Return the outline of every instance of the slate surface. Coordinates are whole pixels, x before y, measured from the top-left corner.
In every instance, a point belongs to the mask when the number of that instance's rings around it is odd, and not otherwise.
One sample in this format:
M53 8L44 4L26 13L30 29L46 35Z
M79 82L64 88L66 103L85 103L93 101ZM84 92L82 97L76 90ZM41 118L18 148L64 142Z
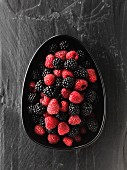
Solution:
M21 0L0 0L0 169L3 170L55 170L127 170L127 115L126 111L127 107L127 52L127 35L126 31L127 27L127 1L123 0L80 0L62 0L39 0ZM21 97L22 85L25 73L30 60L35 51L45 40L54 35L58 35L59 34L69 34L79 39L86 44L93 54L94 58L102 73L106 89L107 99L107 116L105 128L101 136L97 142L90 147L71 151L58 151L44 148L36 144L28 138L23 128L21 118Z

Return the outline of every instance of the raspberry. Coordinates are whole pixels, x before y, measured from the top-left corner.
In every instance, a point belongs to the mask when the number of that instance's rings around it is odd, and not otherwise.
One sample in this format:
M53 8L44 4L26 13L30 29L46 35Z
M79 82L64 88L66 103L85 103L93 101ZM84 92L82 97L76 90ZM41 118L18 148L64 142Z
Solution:
M67 112L68 110L68 102L66 101L61 101L61 105L60 110L62 112Z
M68 121L69 124L73 125L77 125L81 123L81 121L80 117L77 115L72 116L74 115L70 116L70 117Z
M86 128L85 127L81 127L80 130L81 135L82 134L86 134Z
M32 74L33 81L34 80L39 80L41 77L40 72L38 70L34 70Z
M69 43L66 41L61 41L59 45L60 47L60 49L65 50L69 47Z
M54 116L61 122L67 121L69 116L67 112L60 112Z
M55 58L53 61L53 65L55 69L62 69L63 68L63 64L64 64L63 60L62 60L59 58Z
M47 110L48 113L51 114L58 114L60 108L57 100L55 99L51 99L51 100L48 105Z
M45 134L45 130L41 125L37 125L34 127L34 131L36 134L41 136Z
M46 56L45 65L45 67L50 68L54 68L53 63L54 57L55 59L54 55L50 54Z
M72 59L78 60L78 53L77 55L76 51L71 51L66 54L66 58L67 60Z
M53 86L50 86L46 87L43 91L43 92L46 96L51 98L55 96L56 90Z
M49 106L48 105L51 99L49 97L45 96L42 98L40 98L40 103L45 106Z
M44 87L44 83L43 80L39 80L36 84L35 89L37 92L42 92Z
M33 106L33 112L38 115L39 114L40 115L44 113L46 109L44 105L43 107L40 103L35 103L37 104Z
M54 144L58 143L58 142L60 139L58 135L54 134L49 134L48 137L48 141L50 144Z
M92 112L93 109L91 104L89 103L84 102L81 106L81 111L82 115L87 116L89 116Z
M79 127L77 126L73 126L68 134L68 136L73 138L79 134Z
M87 81L82 79L78 79L75 83L75 85L74 89L78 91L82 91L86 89L88 85Z
M71 92L69 89L63 88L62 87L61 93L64 98L68 99Z
M88 76L88 80L93 83L95 83L97 81L97 77L96 73L94 69L87 69Z
M51 74L52 72L52 70L47 68L46 67L42 73L42 77L44 77L48 74Z
M79 115L80 111L80 109L79 105L72 103L70 103L69 108L69 113L72 115Z
M87 125L88 129L93 132L97 132L98 127L98 123L95 118L90 118L89 120L88 118Z
M63 79L67 78L68 77L74 77L73 73L70 71L65 69L62 71L62 75Z
M61 87L62 83L62 78L56 78L55 85L57 87Z
M54 84L55 80L55 76L52 74L47 74L44 78L44 83L48 86L50 86Z
M58 70L56 68L53 72L56 77L61 77L62 73L62 70Z
M35 93L30 93L28 96L28 100L30 103L34 103L37 102L38 98L37 94Z
M63 50L59 51L55 53L55 57L58 58L63 59L61 60L65 61L67 52L66 50Z
M74 72L75 79L76 78L87 78L88 74L87 72L83 67L79 66Z
M67 123L63 122L60 122L58 125L58 133L59 135L63 135L67 134L70 130L70 129Z
M35 89L36 82L35 84L35 82L31 82L30 81L29 86L30 91L34 91Z
M84 99L84 98L79 92L75 91L73 91L69 96L70 103L71 102L77 104L81 103Z
M67 69L72 70L72 71L76 69L77 65L77 64L76 60L72 58L73 59L66 60L64 63L64 67Z
M69 137L65 137L64 136L63 141L65 144L65 145L70 146L72 146L73 142L73 139Z
M46 118L45 116L45 125L46 129L50 130L55 128L56 126L57 128L58 123L58 119L55 118L51 116L47 116Z
M82 136L78 135L74 137L74 141L77 142L81 142L81 137Z
M85 94L85 100L90 103L93 103L96 99L97 95L95 91L91 90L88 90Z
M43 127L45 127L45 121L43 116L42 115L39 121L40 125Z
M74 85L74 79L72 77L69 77L65 78L62 82L62 86L66 88L72 88Z

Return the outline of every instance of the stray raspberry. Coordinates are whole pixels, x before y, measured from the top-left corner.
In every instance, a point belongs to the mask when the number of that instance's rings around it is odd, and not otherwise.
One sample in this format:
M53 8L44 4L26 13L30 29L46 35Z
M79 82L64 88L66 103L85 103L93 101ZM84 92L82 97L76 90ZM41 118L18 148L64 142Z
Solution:
M53 114L58 114L60 108L58 103L57 99L51 99L49 103L47 108L47 112L52 115Z
M81 121L80 117L77 115L72 116L74 115L70 116L70 117L68 121L69 124L73 125L77 125L81 123Z
M37 125L34 127L34 131L36 134L41 136L45 134L45 130L41 125Z
M86 128L85 127L81 127L80 130L81 135L82 134L86 134Z
M75 91L73 91L69 96L69 100L73 103L77 104L81 103L84 99L84 98L79 92Z
M68 110L68 108L69 106L67 101L61 101L61 105L60 110L62 112L67 112Z
M82 79L78 79L75 83L75 85L74 89L78 91L82 91L86 89L88 86L88 85L87 81Z
M55 76L52 74L47 74L44 78L44 83L49 86L53 85L55 81Z
M61 77L62 73L62 70L58 70L56 68L53 72L56 77Z
M78 55L76 51L71 51L67 53L66 56L67 61L68 60L74 58L72 59L78 60Z
M63 88L62 88L61 92L62 96L66 99L68 99L71 92L69 89Z
M63 59L61 60L65 61L67 52L66 50L63 50L59 51L55 53L55 57L58 58Z
M73 73L70 71L65 69L62 71L62 75L63 79L67 78L68 77L74 77Z
M35 82L31 82L30 81L29 86L30 91L34 92L36 83Z
M45 96L42 98L40 98L40 103L45 106L49 106L48 105L51 99L49 97Z
M51 116L47 116L46 118L45 116L45 125L46 129L50 130L55 128L58 124L58 119L55 118Z
M54 134L49 134L48 137L48 141L50 144L54 144L58 143L58 142L60 139L58 135Z
M45 67L50 68L54 68L53 63L54 58L55 59L54 55L50 54L48 55L47 56L45 62Z
M74 140L77 142L81 142L81 137L82 136L78 135L74 137Z
M97 77L96 73L94 69L87 69L88 76L88 80L93 83L95 83L97 81Z
M65 137L64 136L63 141L65 144L65 145L70 146L72 146L73 142L73 139L69 137Z
M59 135L63 135L67 134L70 130L70 128L67 123L63 122L60 122L58 125L58 133Z

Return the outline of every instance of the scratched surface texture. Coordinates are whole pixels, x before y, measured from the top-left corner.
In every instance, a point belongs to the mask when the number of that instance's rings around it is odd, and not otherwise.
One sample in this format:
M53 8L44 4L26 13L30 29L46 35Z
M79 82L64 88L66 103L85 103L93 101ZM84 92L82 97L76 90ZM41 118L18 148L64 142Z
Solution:
M127 170L127 56L127 1L123 0L55 0L0 0L0 169L3 170L103 170ZM60 151L43 148L29 139L23 128L21 118L21 97L22 85L25 73L30 60L35 51L44 41L50 37L59 34L69 34L81 40L90 50L94 54L94 58L102 73L105 85L107 97L107 116L105 128L101 136L97 142L91 146L87 148L78 149L73 151Z

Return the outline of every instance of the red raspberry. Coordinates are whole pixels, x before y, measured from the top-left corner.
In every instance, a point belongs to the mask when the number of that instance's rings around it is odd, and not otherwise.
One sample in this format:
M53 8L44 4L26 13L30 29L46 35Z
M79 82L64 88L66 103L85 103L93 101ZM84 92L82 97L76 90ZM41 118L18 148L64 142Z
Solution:
M79 116L77 115L74 115L70 116L70 117L68 121L69 124L73 125L77 125L81 123L81 120Z
M70 129L67 123L63 122L60 122L58 125L58 133L59 135L63 135L67 134L70 130Z
M62 76L64 79L68 77L74 77L73 73L71 71L64 69L62 72Z
M62 112L67 112L68 110L68 106L69 108L67 101L61 101L61 105L60 110Z
M46 129L50 130L55 128L58 124L58 119L55 118L51 116L47 116L46 118L45 116L45 125Z
M41 136L45 134L45 130L41 125L37 125L34 127L34 131L37 135L41 135Z
M53 70L54 75L57 77L61 77L62 74L62 70L58 70L57 69Z
M36 83L34 82L30 82L29 84L29 88L32 92L36 89L35 88Z
M47 56L45 62L45 66L48 68L54 68L53 63L54 57L55 59L54 55L50 54L48 55Z
M69 89L63 88L61 91L62 96L67 99L68 99L71 92Z
M54 144L58 143L58 142L60 139L58 135L54 134L49 134L48 136L48 140L50 144Z
M55 57L58 58L63 59L61 60L65 61L67 52L66 50L63 50L59 51L55 53Z
M42 98L40 98L40 103L45 106L49 106L48 105L51 99L49 97L45 96Z
M95 83L97 81L97 77L96 73L94 69L87 69L88 76L88 80L93 83Z
M52 74L47 74L44 78L44 83L49 86L53 85L55 81L55 76Z
M76 51L71 51L67 53L66 56L67 61L68 60L74 58L72 59L78 60L78 53L77 55Z
M85 127L81 127L80 130L81 135L82 134L86 134L86 128Z
M47 108L47 112L50 114L58 114L59 110L59 105L57 100L55 99L51 99L49 103Z
M72 146L73 142L73 139L69 137L65 137L64 136L63 141L67 146Z
M75 84L75 85L74 89L78 91L82 91L86 89L88 85L87 81L82 79L78 79Z
M69 96L69 100L73 103L77 104L81 103L84 99L84 98L79 92L75 91L73 91Z
M77 135L79 136L75 136L74 139L76 142L81 142L81 136Z

